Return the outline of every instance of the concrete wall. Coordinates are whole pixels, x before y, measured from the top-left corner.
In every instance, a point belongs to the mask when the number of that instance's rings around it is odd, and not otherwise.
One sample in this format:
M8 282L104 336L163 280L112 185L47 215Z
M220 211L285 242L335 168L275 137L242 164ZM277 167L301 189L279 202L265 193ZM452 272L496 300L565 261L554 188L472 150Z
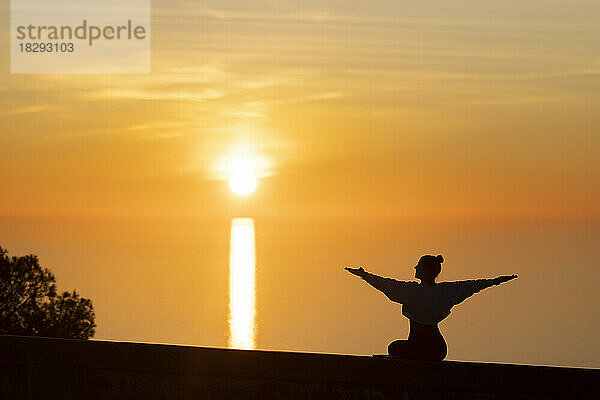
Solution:
M114 399L303 399L481 399L544 399L600 399L600 370L452 362L421 362L381 359L371 357L260 351L248 351L148 344L69 340L10 336L0 336L0 400L11 399L45 400Z

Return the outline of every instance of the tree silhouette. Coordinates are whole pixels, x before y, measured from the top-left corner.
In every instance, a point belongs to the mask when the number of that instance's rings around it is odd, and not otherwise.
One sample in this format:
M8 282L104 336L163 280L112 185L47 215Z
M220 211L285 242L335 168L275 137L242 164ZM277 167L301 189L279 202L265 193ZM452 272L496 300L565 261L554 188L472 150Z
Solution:
M83 339L87 339L94 336L95 330L95 316L91 300L80 296L76 291L57 294L54 274L47 269L40 266L36 255L28 255L20 257L13 256L9 257L7 251L0 246L0 334L27 335Z

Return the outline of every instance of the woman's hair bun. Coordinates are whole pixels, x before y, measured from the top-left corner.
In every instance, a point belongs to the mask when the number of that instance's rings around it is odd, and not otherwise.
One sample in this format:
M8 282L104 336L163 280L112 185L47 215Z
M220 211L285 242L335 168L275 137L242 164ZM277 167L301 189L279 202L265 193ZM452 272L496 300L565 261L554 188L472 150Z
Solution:
M438 263L443 263L444 259L442 255L438 255L434 258L436 258L436 261L440 262Z

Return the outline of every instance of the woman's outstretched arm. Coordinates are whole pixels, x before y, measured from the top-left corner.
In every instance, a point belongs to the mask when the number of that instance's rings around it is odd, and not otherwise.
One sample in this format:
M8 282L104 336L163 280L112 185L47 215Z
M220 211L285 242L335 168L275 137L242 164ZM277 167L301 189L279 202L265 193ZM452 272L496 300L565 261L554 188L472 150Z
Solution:
M395 302L402 302L403 297L403 285L407 284L407 282L398 281L390 278L385 278L365 271L362 267L354 268L346 267L345 270L360 277L372 286L382 292L391 300Z
M364 279L368 283L372 286L381 291L383 291L387 289L389 285L386 278L373 274L366 272L363 267L356 268L346 267L344 269L351 273Z
M492 279L484 279L450 282L452 290L451 295L453 304L455 305L460 303L467 298L480 291L485 289L508 281L517 278L517 275L512 275L508 276L502 276Z

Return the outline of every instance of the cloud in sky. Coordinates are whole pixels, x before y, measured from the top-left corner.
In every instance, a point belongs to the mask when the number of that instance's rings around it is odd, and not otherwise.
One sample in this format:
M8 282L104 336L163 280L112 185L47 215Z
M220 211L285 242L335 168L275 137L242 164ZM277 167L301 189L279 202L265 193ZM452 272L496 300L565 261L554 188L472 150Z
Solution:
M101 177L156 176L181 176L210 181L212 163L240 143L252 144L252 149L273 161L274 170L284 177L305 177L316 191L345 175L333 166L348 163L364 170L358 183L367 184L370 176L389 176L378 189L383 197L399 179L416 188L422 202L430 193L420 180L470 182L474 196L486 196L485 178L502 170L518 187L531 187L544 194L552 184L541 177L547 167L559 177L597 176L599 167L583 163L590 158L592 107L598 104L599 64L595 51L598 28L592 17L598 8L593 2L583 3L576 9L560 2L505 5L464 1L450 5L442 2L402 3L377 1L366 6L363 2L255 2L251 4L235 1L202 3L184 1L171 3L153 2L153 62L151 75L11 75L5 72L0 76L1 144L22 160L36 153L30 167L21 170L21 180L32 179L42 163L51 161L47 175L73 169L98 179L91 181L102 191ZM588 202L584 188L566 190L591 214L599 211ZM104 151L116 160L103 169L88 161ZM449 169L426 150L442 143ZM509 130L536 139L518 144L502 135ZM511 199L511 209L534 209L532 200ZM437 203L435 209L442 214L463 200L459 190L455 202ZM466 148L475 155L476 171L467 172ZM557 201L549 205L548 212L571 212ZM77 147L81 155L60 157L55 154ZM513 165L528 165L523 174L512 175ZM558 158L571 160L560 168L553 162ZM555 188L563 194L568 178ZM17 164L15 157L5 157L3 163ZM369 207L357 196L355 207ZM502 203L488 206L501 212ZM56 178L67 186L66 176ZM492 148L498 156L488 158ZM324 209L334 205L323 201Z

